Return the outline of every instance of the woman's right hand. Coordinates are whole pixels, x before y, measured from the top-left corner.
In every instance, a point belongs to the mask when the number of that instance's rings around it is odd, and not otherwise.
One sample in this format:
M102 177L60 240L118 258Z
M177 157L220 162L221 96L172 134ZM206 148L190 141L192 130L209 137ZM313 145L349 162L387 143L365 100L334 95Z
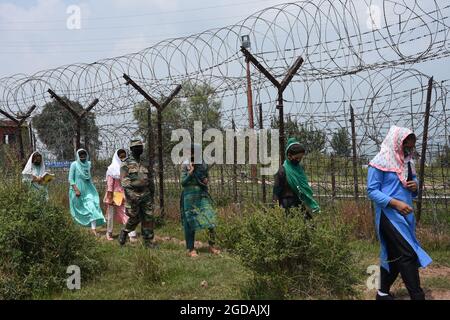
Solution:
M81 193L79 189L74 185L73 188L75 192L76 197L80 197L81 195Z
M403 215L407 215L413 211L413 210L414 209L404 202L396 199L392 199L390 203L391 206L397 210Z
M188 171L189 175L192 175L194 171L194 164L192 161L188 166Z
M39 176L34 176L33 174L32 178L32 182L35 182L39 184L42 184L43 178Z
M81 193L76 185L77 184L74 184L70 186L72 187L72 188L75 192L76 197L80 197Z

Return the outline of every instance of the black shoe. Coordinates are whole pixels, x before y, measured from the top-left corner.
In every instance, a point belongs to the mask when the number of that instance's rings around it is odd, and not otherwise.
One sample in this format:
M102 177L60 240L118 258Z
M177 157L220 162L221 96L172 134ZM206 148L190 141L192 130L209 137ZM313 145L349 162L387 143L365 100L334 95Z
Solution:
M394 296L390 293L388 295L384 296L379 295L378 291L376 295L376 300L395 300Z
M121 231L118 239L119 243L121 246L125 245L128 235L128 231L127 233L123 228Z
M425 300L425 294L422 290L422 292L419 292L414 294L410 294L411 300Z

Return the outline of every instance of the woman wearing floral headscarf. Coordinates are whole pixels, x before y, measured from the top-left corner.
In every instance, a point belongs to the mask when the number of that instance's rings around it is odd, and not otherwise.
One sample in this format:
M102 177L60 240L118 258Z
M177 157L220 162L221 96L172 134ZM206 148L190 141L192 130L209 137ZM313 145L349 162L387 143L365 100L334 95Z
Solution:
M81 225L86 226L90 226L94 235L96 235L96 227L105 224L105 220L100 207L100 202L98 193L91 179L91 162L89 161L87 151L83 149L79 149L76 153L76 161L72 162L70 167L69 178L70 187L69 192L70 211L74 220Z
M374 202L376 210L376 227L381 246L380 261L380 288L376 296L376 300L392 300L393 296L389 292L391 286L400 272L400 274L412 300L424 300L425 296L421 287L418 268L427 266L433 261L422 248L416 238L412 199L417 196L418 183L415 172L413 159L416 137L410 129L392 126L381 146L381 150L369 163L367 190L369 198Z

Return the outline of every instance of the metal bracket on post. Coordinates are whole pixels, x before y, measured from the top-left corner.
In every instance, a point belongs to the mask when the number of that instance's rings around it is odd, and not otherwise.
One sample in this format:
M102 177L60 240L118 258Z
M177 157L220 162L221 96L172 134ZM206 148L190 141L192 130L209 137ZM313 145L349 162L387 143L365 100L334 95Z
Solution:
M279 131L280 129L279 141L280 157L281 163L283 162L285 157L284 152L285 139L284 128L283 101L283 93L287 86L291 81L294 76L303 63L304 61L302 57L298 57L292 66L289 68L287 73L283 80L280 82L243 46L241 46L241 51L248 60L262 73L266 76L266 77L278 90L277 106L276 107L279 111Z
M176 96L183 87L179 84L164 101L160 104L126 74L123 74L123 77L126 81L126 85L131 85L135 89L152 105L157 109L158 153L158 169L160 208L161 216L163 219L165 215L164 206L164 169L162 153L162 112ZM149 109L148 127L149 133L148 132L149 162L149 170L150 180L153 185L153 191L154 189L153 174L154 154L154 150L151 146L150 142L152 139L151 110L151 106Z
M74 118L75 118L77 125L76 148L77 150L81 148L81 123L82 121L93 108L98 104L99 100L97 98L92 101L87 108L82 110L80 114L75 110L62 98L53 91L51 89L47 89L49 90L47 91L53 99L54 99L62 106L71 113ZM85 148L88 149L88 146L85 145Z

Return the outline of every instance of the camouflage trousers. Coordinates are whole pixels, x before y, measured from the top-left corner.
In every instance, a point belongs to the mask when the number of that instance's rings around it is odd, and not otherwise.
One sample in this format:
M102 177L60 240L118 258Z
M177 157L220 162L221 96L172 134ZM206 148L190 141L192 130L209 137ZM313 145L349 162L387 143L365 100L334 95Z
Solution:
M134 231L139 223L141 223L142 236L145 242L149 242L153 240L154 236L154 224L153 207L151 201L152 200L144 199L132 204L126 202L126 214L129 218L125 226L125 231L128 233Z

